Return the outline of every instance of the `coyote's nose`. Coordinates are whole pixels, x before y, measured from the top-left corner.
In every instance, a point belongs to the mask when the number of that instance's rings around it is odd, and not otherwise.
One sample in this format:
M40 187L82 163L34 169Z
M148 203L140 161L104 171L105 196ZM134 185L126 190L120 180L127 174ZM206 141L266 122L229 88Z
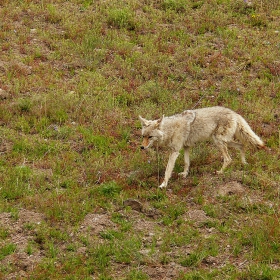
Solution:
M145 147L143 146L141 146L142 151Z

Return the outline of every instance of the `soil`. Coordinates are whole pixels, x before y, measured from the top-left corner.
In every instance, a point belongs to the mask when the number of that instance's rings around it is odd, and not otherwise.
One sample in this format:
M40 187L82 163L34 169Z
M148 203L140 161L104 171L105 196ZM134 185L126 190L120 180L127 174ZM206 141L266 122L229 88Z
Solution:
M0 227L8 231L8 237L0 242L0 248L8 244L15 244L16 248L14 253L7 256L2 260L2 265L6 267L16 267L17 272L9 274L5 279L19 279L16 277L23 277L27 276L27 273L33 270L36 265L41 261L44 255L44 250L40 249L28 252L28 246L31 242L35 240L36 236L36 232L32 231L32 225L40 224L44 221L44 217L42 214L31 211L22 208L19 212L13 215L10 213L0 213Z

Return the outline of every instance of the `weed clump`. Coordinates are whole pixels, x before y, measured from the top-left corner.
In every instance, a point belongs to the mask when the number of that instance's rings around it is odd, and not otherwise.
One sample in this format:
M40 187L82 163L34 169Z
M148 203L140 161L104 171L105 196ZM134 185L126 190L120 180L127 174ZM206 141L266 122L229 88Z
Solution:
M116 196L121 192L121 188L116 182L112 181L110 182L104 183L99 186L98 189L98 193L108 198L112 198Z
M172 0L164 0L162 4L162 8L165 10L172 10L178 13L180 12L181 13L185 12L188 4L188 2L184 0L178 0L180 1Z
M121 29L123 28L129 30L135 30L137 26L136 22L135 21L133 13L127 8L123 8L125 9L112 9L108 12L108 16L107 21L108 25L113 27Z

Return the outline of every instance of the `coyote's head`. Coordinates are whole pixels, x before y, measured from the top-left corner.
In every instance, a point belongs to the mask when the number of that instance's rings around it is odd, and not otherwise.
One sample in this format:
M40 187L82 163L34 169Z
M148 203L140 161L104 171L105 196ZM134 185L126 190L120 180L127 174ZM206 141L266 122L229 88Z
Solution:
M163 138L163 133L160 129L160 125L162 121L164 116L157 120L147 120L139 116L139 118L141 122L142 128L142 132L143 140L142 142L141 149L146 149L152 146L154 142L159 141Z

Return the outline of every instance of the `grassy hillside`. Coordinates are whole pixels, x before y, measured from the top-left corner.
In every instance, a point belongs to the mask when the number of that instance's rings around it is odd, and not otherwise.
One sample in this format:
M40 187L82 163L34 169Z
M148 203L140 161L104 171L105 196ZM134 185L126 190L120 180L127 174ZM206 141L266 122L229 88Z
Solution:
M278 0L252 1L251 6L240 0L159 0L155 1L139 0L124 1L106 0L43 0L15 1L1 0L0 6L0 278L7 279L233 279L280 279L280 226L279 215L280 191L280 5ZM211 143L202 143L192 149L190 174L186 180L176 176L183 168L183 157L179 157L167 191L156 188L163 177L168 155L166 150L144 152L139 149L141 141L139 114L147 118L156 118L164 114L168 116L189 109L215 105L226 106L243 115L253 129L266 143L268 149L257 151L249 149L247 155L249 165L244 168L240 163L238 154L231 150L234 162L224 175L216 175L215 171L221 167L221 155Z

